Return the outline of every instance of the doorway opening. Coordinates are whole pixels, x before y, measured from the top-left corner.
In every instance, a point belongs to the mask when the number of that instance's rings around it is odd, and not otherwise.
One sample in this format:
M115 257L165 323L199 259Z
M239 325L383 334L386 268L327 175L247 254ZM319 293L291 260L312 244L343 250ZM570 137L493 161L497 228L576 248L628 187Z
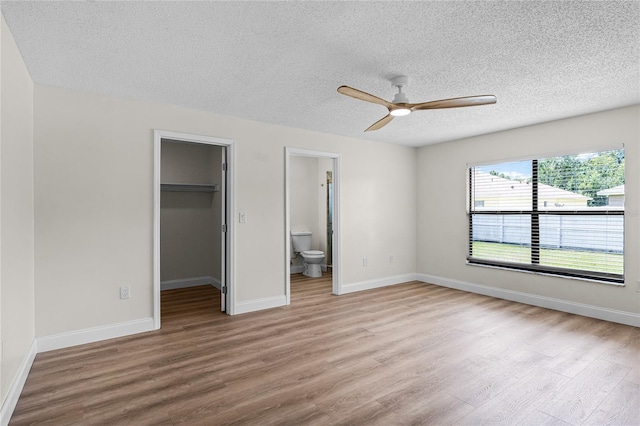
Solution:
M233 181L232 177L233 141L203 136L156 130L154 134L154 243L153 270L154 290L154 328L160 328L161 310L172 300L173 306L189 306L189 300L194 299L199 310L206 314L208 310L234 314L233 260L233 210ZM166 292L161 300L162 290Z
M309 285L312 281L318 285L325 283L330 286L332 294L338 295L342 293L340 275L340 191L339 154L307 150L287 147L285 151L285 203L286 215L285 238L285 291L287 304L291 304L292 280L297 285ZM310 245L311 255L303 256L300 247ZM320 258L320 265L315 265L314 257Z

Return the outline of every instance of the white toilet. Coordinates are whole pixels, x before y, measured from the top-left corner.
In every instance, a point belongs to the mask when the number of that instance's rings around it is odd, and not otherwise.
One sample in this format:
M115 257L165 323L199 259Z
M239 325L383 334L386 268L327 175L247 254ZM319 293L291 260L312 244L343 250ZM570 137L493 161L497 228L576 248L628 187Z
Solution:
M316 250L311 250L312 233L308 231L303 231L299 232L291 232L293 251L296 253L300 253L303 259L303 267L304 265L303 275L316 278L322 276L321 264L325 257L324 252Z

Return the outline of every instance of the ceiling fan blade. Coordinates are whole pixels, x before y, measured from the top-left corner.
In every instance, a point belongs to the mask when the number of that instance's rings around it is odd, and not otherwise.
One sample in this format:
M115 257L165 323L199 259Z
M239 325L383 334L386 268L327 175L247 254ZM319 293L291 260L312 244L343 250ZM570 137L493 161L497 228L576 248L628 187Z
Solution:
M389 109L392 105L391 103L385 100L370 94L357 89L352 88L348 86L341 86L336 90L341 94L365 101L381 105L386 107Z
M433 109L452 108L474 106L492 104L497 103L497 98L493 95L480 95L478 96L473 96L456 98L439 100L415 104L410 104L410 108L412 111Z
M365 132L376 130L377 130L383 127L391 121L392 121L394 117L390 114L388 114L388 115L374 123L370 127L365 130Z

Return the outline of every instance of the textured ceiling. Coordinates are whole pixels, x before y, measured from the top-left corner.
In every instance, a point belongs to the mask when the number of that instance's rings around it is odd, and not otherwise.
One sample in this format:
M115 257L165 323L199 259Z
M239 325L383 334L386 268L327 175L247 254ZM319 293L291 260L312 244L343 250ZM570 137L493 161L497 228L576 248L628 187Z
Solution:
M36 83L131 98L176 104L265 122L392 143L419 146L640 103L640 1L569 2L125 2L1 2L2 11ZM336 88L346 84L391 101L395 92L386 78L398 74L410 75L409 102L494 93L498 104L468 108L421 111L396 119L381 130L364 134L363 130L386 114L386 108L339 95Z

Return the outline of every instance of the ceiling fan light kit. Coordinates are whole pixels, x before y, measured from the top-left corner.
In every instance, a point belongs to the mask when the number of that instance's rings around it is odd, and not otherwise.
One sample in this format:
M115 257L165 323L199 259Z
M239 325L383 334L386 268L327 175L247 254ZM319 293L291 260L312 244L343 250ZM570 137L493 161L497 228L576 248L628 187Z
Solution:
M388 114L365 130L370 131L377 130L383 127L387 124L395 117L405 116L414 111L432 109L452 108L493 104L497 102L495 95L481 95L447 99L411 104L402 89L408 85L409 77L401 75L390 78L392 85L398 89L392 103L363 91L347 86L341 86L337 89L339 93L364 101L381 105L387 108Z
M407 108L399 108L391 110L389 112L392 116L397 117L409 115L411 112L411 110Z

